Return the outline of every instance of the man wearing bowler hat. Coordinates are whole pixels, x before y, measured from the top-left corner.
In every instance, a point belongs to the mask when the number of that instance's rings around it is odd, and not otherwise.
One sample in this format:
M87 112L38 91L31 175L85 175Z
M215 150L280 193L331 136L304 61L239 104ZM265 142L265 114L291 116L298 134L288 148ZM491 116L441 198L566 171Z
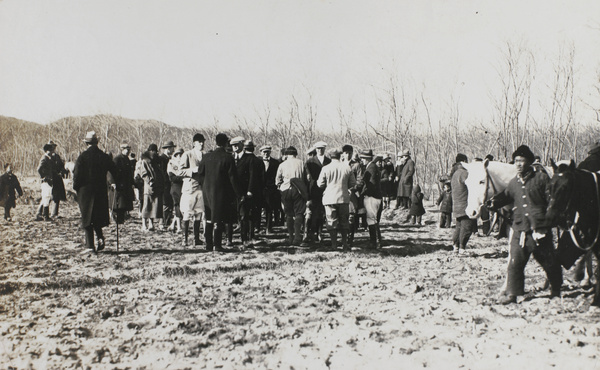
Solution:
M89 147L77 158L73 173L73 188L77 193L77 199L81 214L81 226L85 232L86 246L96 252L103 249L105 245L102 227L109 225L109 208L106 182L108 171L117 179L118 174L114 163L108 155L98 148L98 139L94 130L86 133L84 141ZM94 244L94 232L97 239Z

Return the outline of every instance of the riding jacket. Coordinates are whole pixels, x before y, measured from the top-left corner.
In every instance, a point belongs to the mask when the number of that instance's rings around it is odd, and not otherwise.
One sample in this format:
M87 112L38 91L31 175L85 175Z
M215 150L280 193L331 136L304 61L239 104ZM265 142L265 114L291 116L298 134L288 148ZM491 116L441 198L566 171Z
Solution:
M492 208L496 209L512 203L513 205L513 223L512 227L515 232L522 232L537 231L550 227L546 221L545 216L549 199L549 195L547 187L549 183L549 176L544 172L533 165L523 176L518 175L510 181L506 189L492 198Z

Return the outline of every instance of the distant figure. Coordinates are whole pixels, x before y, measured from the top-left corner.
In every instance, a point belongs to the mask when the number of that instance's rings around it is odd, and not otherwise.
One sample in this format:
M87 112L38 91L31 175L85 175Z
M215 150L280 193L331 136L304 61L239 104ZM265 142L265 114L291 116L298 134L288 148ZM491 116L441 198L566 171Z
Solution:
M132 167L128 156L131 149L130 145L124 142L120 146L121 153L114 157L113 161L117 172L117 176L108 182L116 184L116 188L112 196L117 198L110 201L110 206L113 212L116 217L115 221L120 224L124 223L126 213L133 210L133 203L135 196L133 188L134 188L133 177L134 168Z
M144 200L144 204L142 210L142 231L153 231L155 228L152 220L163 219L163 209L162 205L163 199L162 195L164 191L164 180L158 158L158 148L156 144L150 144L147 151L142 154L140 170L140 175L144 182L144 190L143 194Z
M266 234L268 235L273 233L273 226L279 224L280 220L280 216L278 209L280 208L281 200L280 194L277 188L275 180L277 172L280 162L271 157L272 146L267 145L260 147L260 151L262 154L262 160L265 168L264 179L265 183L264 192L264 204L265 212Z
M44 153L40 159L37 171L41 178L41 200L36 217L36 221L50 221L49 205L52 199L52 189L53 183L54 163L52 159L53 144L45 144L43 148Z
M377 249L382 247L382 240L379 222L380 211L382 199L380 184L380 172L374 160L373 152L370 148L369 150L362 150L359 155L362 162L365 168L364 172L359 182L361 189L361 193L364 198L364 206L366 210L366 216L370 239L369 240L369 249Z
M167 171L171 184L171 195L173 202L173 220L167 229L170 231L181 232L182 228L181 219L182 221L182 214L180 208L180 202L182 193L183 177L180 173L180 169L182 161L183 149L180 148L172 154L174 155L169 162Z
M106 184L107 174L109 172L116 177L117 173L115 165L108 155L98 148L98 139L95 132L91 131L86 134L84 141L89 147L78 158L75 164L73 180L73 187L77 194L77 199L81 214L81 226L85 232L86 246L96 252L104 249L105 243L102 228L109 224L109 210L107 188ZM94 242L94 232L98 240L96 244Z
M69 173L65 168L65 164L59 155L56 151L57 143L56 145L53 141L49 141L48 145L52 145L51 158L53 162L53 170L52 199L54 203L51 215L52 218L59 218L58 214L59 210L59 205L61 201L66 201L66 192L63 180L64 176Z
M471 219L467 216L465 211L467 206L468 196L468 190L465 184L465 180L468 175L467 170L462 166L462 162L467 162L467 156L459 152L456 157L456 163L453 165L451 173L451 186L453 205L453 212L456 219L456 225L453 236L453 249L455 253L460 254L464 253L468 242L472 234L476 231L477 225L477 221Z
M398 153L399 161L400 166L397 166L396 175L396 181L398 184L396 209L400 206L404 209L410 209L410 198L412 193L413 183L413 178L415 171L415 164L411 157L411 152L407 149Z
M421 187L417 184L413 189L411 196L411 206L409 212L411 219L411 224L422 225L422 215L426 213L423 204L424 195L421 190Z
M179 175L183 177L180 202L180 209L182 214L183 226L183 246L187 246L190 222L193 222L193 233L195 246L201 245L200 231L205 213L205 205L204 201L203 190L200 179L199 167L204 155L205 136L200 133L195 133L192 138L192 149L183 153L179 163Z
M445 182L441 193L436 202L436 205L440 206L440 217L439 228L451 228L452 210L452 199L451 186L449 182Z
M283 208L286 218L286 223L288 234L288 243L297 246L303 245L302 234L302 230L306 209L306 203L308 199L308 191L305 180L305 167L302 161L297 158L298 153L295 147L291 146L286 149L285 154L286 160L282 162L278 168L276 176L276 183L281 192L281 199Z
M12 220L10 213L11 208L16 208L16 201L17 197L22 196L23 192L17 177L12 173L12 166L7 163L4 167L5 173L0 176L0 206L4 207L4 218L7 222Z
M307 206L308 210L307 219L306 242L321 241L322 237L322 229L325 217L325 209L322 202L323 194L323 190L316 184L322 168L330 163L331 159L325 155L327 144L322 141L318 141L314 146L316 154L305 161L305 171L308 183L309 199Z
M168 164L172 157L176 146L173 141L169 141L162 146L163 153L158 156L159 161L161 170L163 174L164 181L163 204L163 221L162 228L166 229L169 225L173 216L173 201L171 196L170 187L171 185L168 173Z

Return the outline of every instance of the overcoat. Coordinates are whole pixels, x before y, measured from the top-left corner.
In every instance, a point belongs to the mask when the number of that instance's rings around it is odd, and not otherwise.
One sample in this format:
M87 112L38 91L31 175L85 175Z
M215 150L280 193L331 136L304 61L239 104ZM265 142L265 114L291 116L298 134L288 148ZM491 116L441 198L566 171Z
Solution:
M410 197L412 193L413 185L413 178L415 171L415 165L414 161L409 157L406 162L402 168L400 172L397 191L397 196L402 197Z
M14 174L10 173L6 173L0 176L0 207L10 208L14 208L16 205L16 195L15 191L21 196L23 195L23 191L17 178Z
M88 149L81 153L76 161L73 173L73 188L77 193L77 199L81 214L81 226L84 228L91 225L98 227L103 227L109 225L109 216L107 186L107 171L116 177L116 170L115 165L109 156L97 147L97 145L90 145Z
M411 196L411 206L409 211L409 215L414 216L421 216L426 213L423 204L424 194L422 193L419 185L416 185Z
M395 172L394 165L388 162L384 162L384 163L381 169L381 187L383 196L389 197L391 196L395 196L394 178Z
M63 179L63 175L65 172L64 162L57 153L52 153L51 157L53 164L52 171L52 180L53 178L52 187L52 198L55 202L58 201L66 201L66 193L64 184Z
M129 211L133 210L133 202L135 197L133 189L134 182L133 177L134 168L131 166L131 162L128 157L127 157L122 154L118 154L113 160L116 170L117 175L116 176L111 183L116 183L116 204L113 199L110 199L110 206L115 210L120 210Z
M468 175L467 170L463 167L461 163L454 163L451 173L452 204L454 217L456 218L465 217L468 198L468 190L465 184L465 181Z
M277 188L276 182L276 178L277 170L279 166L280 162L276 159L270 157L268 160L268 168L265 164L266 161L263 158L263 167L266 167L265 171L264 176L264 199L266 204L271 208L276 208L281 201L279 192Z
M247 189L241 189L238 177L234 158L221 147L218 147L211 152L204 154L198 168L199 180L203 190L203 196L206 209L211 212L207 216L208 220L214 223L221 222L234 222L237 218L237 212L235 206L235 201L243 195Z
M331 159L325 155L323 163L320 162L316 155L307 160L305 164L305 172L307 176L308 182L308 186L309 196L310 200L319 204L322 202L323 190L317 184L322 167L330 163L331 163Z
M378 199L382 198L380 183L380 171L375 162L370 161L367 165L360 181L360 185L362 188L362 195L372 197Z

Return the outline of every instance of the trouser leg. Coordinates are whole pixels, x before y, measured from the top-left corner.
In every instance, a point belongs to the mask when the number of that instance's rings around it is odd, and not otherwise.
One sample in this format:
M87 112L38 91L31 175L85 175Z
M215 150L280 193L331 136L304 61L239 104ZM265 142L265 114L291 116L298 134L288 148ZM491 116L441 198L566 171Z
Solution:
M92 225L85 227L84 230L86 245L87 248L94 249L94 229Z
M212 221L207 220L205 225L204 236L205 236L206 248L208 251L212 251L214 247L214 237L216 233Z
M461 225L460 228L460 233L458 243L459 241L459 248L463 249L467 247L466 246L470 238L476 227L476 220L472 220L465 216L457 220L457 225L459 221Z
M558 260L556 251L553 247L552 234L548 233L546 237L537 241L536 245L533 250L533 255L534 257L542 267L546 273L549 282L551 287L552 294L556 295L560 294L560 290L563 282L562 275L562 268Z
M52 213L51 212L52 217L54 217L58 216L60 200L55 200L57 201L54 201Z
M11 217L10 214L10 207L6 206L4 208L4 217L5 219L9 219Z
M184 245L187 245L188 240L189 230L190 221L188 220L184 220L183 223L183 229L184 241Z
M201 243L200 236L200 232L201 220L194 220L193 226L194 240L194 245L200 245Z
M223 234L224 224L220 222L213 224L214 229L213 234L214 244L214 248L217 250L222 250L222 242Z
M330 229L329 232L330 232L331 244L332 248L336 249L338 246L338 230L334 229Z
M304 215L297 215L294 219L294 244L300 245L302 241L302 230L304 223Z
M286 223L288 234L288 241L291 245L294 241L295 227L295 220L293 216L290 216L286 217Z
M527 247L523 248L520 244L521 232L514 232L510 242L510 249L509 260L507 270L507 285L506 294L509 295L519 296L524 294L524 269L528 261L530 254L530 252ZM528 239L527 242L531 243L532 237L530 242Z

